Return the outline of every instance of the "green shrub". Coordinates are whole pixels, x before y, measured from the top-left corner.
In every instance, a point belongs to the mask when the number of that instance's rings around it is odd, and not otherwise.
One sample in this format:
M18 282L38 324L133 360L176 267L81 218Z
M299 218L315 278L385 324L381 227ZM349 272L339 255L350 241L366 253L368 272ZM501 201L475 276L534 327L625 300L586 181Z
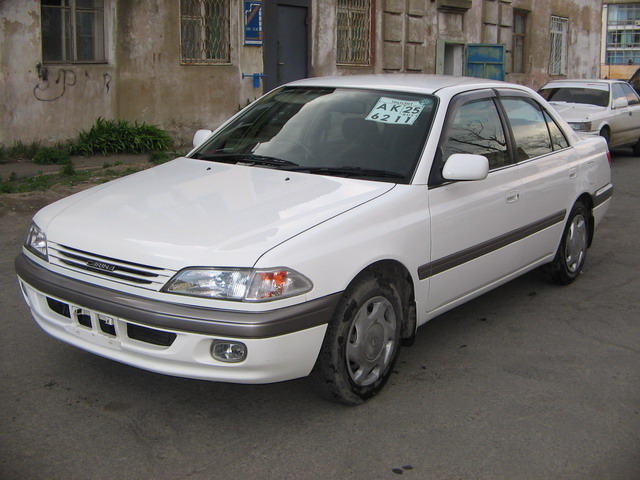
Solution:
M76 142L70 145L70 154L75 155L83 155L88 156L98 153L105 155L109 154L130 153L143 153L169 149L171 145L171 138L165 131L154 125L132 123L122 120L106 120L99 117L95 125L88 131L80 131Z
M50 147L41 147L36 153L33 158L33 162L37 164L44 165L54 165L58 164L62 165L70 161L70 158L68 153L62 149Z

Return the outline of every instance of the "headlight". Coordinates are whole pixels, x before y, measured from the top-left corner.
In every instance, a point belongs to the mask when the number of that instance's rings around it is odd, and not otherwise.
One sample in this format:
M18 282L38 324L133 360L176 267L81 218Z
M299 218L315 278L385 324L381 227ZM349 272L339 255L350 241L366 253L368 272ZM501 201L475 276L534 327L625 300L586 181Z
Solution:
M302 294L311 290L312 286L311 281L301 274L290 269L280 268L264 270L244 269L189 268L181 271L172 278L163 289L164 292L191 296L204 297L225 300L260 302L280 299Z
M592 127L592 126L591 122L569 122L569 124L575 131L586 132L591 131Z
M42 230L34 223L32 223L25 239L24 246L30 251L36 255L40 257L48 262L47 241L46 236L43 230Z

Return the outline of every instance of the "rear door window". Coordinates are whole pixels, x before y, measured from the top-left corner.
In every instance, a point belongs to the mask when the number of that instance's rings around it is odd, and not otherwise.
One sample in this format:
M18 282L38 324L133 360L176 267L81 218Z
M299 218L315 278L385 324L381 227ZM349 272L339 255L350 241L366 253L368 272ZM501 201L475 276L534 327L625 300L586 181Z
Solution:
M552 152L553 148L547 122L540 107L533 101L527 98L513 97L501 99L514 136L516 159L518 162L537 157Z

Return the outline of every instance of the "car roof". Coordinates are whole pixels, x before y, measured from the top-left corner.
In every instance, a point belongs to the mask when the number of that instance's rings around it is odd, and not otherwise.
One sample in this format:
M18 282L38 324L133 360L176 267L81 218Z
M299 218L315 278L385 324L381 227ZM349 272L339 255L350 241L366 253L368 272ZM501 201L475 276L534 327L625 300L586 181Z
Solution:
M611 84L620 83L629 83L623 80L609 79L566 79L562 80L554 80L549 82L542 87L542 89L546 88L561 87L581 87L590 86L603 88L608 88Z
M513 87L515 85L504 82L479 78L447 75L413 74L372 74L368 75L352 75L309 78L292 82L286 85L299 86L330 87L359 88L379 89L431 94L443 89L452 88L456 90L461 89Z

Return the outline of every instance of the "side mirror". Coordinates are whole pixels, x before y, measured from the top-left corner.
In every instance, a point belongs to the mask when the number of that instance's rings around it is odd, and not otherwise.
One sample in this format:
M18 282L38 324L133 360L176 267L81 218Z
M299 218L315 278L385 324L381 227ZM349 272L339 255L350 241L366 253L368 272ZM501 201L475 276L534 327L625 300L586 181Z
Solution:
M488 175L489 167L488 159L484 156L472 154L452 154L445 163L443 170L443 177L448 180L472 181L485 179Z
M612 108L614 109L623 108L628 106L628 103L626 99L624 98L616 98L614 100Z
M206 129L202 129L195 132L193 139L193 148L197 147L207 140L210 135L211 135L212 131Z

